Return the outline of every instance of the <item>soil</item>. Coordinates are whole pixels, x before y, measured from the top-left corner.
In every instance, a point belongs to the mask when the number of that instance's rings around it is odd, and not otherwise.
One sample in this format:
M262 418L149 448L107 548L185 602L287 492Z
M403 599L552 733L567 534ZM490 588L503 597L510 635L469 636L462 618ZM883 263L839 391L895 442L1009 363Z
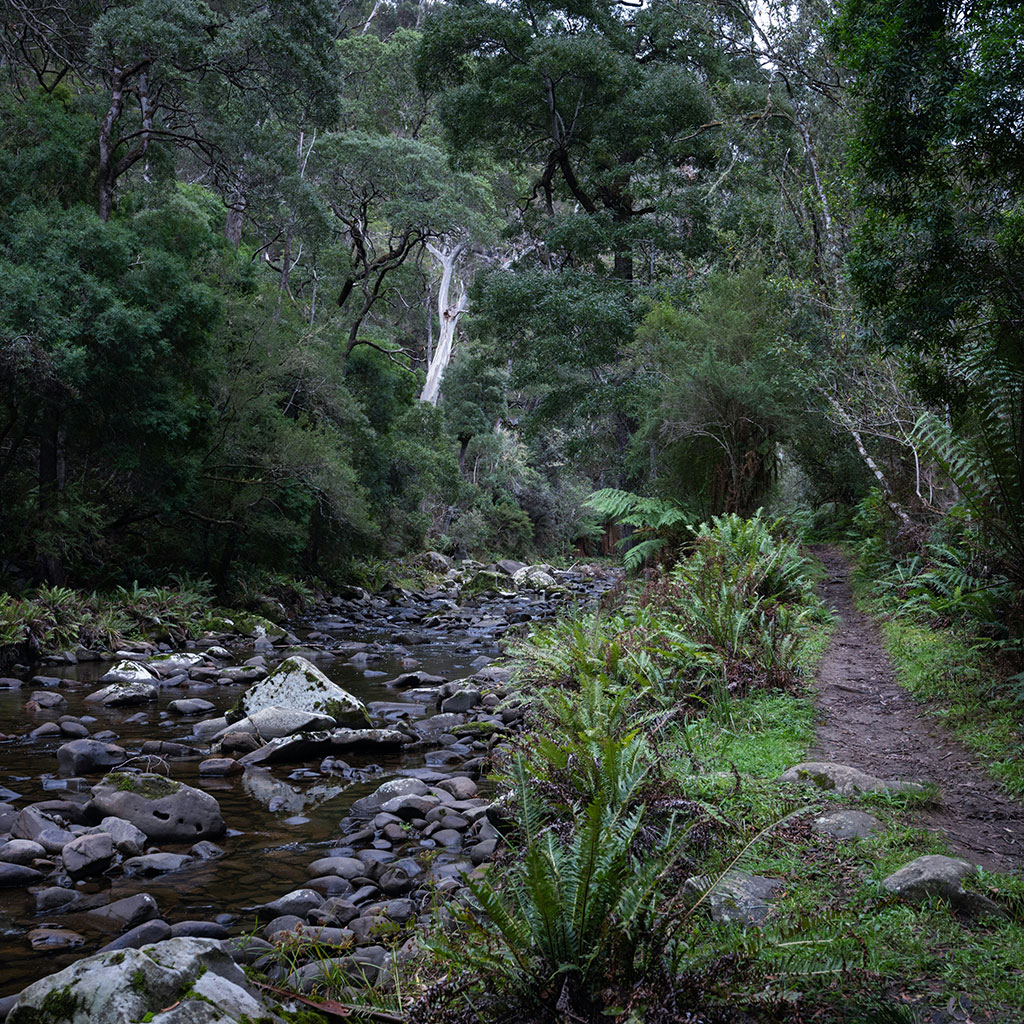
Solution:
M944 834L958 855L991 870L1007 872L1024 868L1024 806L1010 799L985 772L977 760L898 683L874 622L856 607L850 585L850 565L834 548L815 551L828 571L822 595L837 616L837 628L818 671L818 702L821 713L817 744L809 759L850 765L881 778L935 783L940 791L940 804L911 812L911 824Z

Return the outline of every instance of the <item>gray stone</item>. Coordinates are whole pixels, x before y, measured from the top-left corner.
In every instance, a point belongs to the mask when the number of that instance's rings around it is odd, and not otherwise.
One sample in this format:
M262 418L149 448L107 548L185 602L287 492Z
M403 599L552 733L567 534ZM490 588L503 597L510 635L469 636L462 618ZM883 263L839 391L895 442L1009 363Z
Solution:
M209 1024L214 1021L231 1022L262 1019L279 1020L266 1006L220 942L211 939L182 937L169 939L144 950L127 948L118 953L105 952L86 958L22 990L8 1018L9 1024L26 1024L44 1019L44 1003L50 1008L56 993L74 1001L74 1011L58 1017L46 1014L45 1019L74 1024L123 1024L128 1021L148 1020L155 1024Z
M74 739L83 739L88 737L90 733L86 725L78 721L62 721L58 724L61 735Z
M948 901L958 910L969 915L979 917L990 916L1005 917L1006 913L997 903L983 895L964 891L962 884L963 879L976 875L979 868L963 860L939 855L925 855L910 862L883 880L881 884L885 890L909 902L919 902L929 898L938 898Z
M480 703L481 697L480 691L475 689L462 689L457 691L443 701L440 706L441 711L447 713L461 713L469 711Z
M127 859L122 865L125 875L131 877L152 877L158 875L171 873L180 870L194 861L188 855L165 852L159 852L139 856Z
M287 659L269 676L246 691L238 705L243 715L250 715L264 708L275 707L311 712L328 716L340 725L358 727L371 725L364 703L335 684L309 661L300 656Z
M136 949L152 943L158 943L170 938L170 924L157 918L140 924L126 932L102 947L101 952L111 951L123 949Z
M64 910L68 909L74 904L80 901L80 895L73 890L59 886L51 886L40 890L35 893L35 904L37 913L45 913L59 908Z
M112 836L105 833L96 833L79 836L64 846L62 852L62 861L65 869L72 880L100 874L112 865L115 850Z
M752 875L734 868L715 881L707 897L707 906L712 919L721 923L732 923L757 926L763 925L770 914L773 897L784 883L779 879ZM695 892L703 892L711 882L708 878L695 877L687 881L686 887Z
M164 677L168 677L187 672L203 664L207 660L202 654L187 652L158 654L151 657L146 665L147 669Z
M58 748L57 755L59 770L63 775L79 775L108 769L124 762L128 755L123 747L93 739L80 738L72 740Z
M437 788L450 794L458 800L469 800L477 796L478 786L473 780L463 776L454 776L437 783Z
M95 833L103 832L111 835L114 845L118 852L128 857L141 855L145 848L147 838L144 832L125 819L119 817L109 816L103 819L99 825L90 830Z
M322 905L325 897L311 889L298 889L257 908L259 919L264 920L284 915L295 915L304 919L308 912Z
M190 841L220 835L226 828L215 797L196 789L153 773L130 774L115 773L108 776L92 789L91 806L104 816L114 816L128 820L154 841Z
M828 762L805 762L790 768L776 780L782 783L813 785L819 789L833 791L843 795L856 795L861 793L884 792L921 792L924 787L917 783L897 780L882 780L850 766Z
M429 811L438 805L439 801L437 797L429 795L419 796L411 794L390 799L381 805L381 810L387 813L395 815L405 822L418 818L424 818Z
M456 726L464 723L465 718L462 714L444 713L413 723L412 729L424 739L430 741L436 741L442 733L449 732Z
M373 793L354 802L352 806L353 813L368 815L378 813L384 803L394 798L407 795L423 796L428 793L428 786L422 780L411 778L397 778L384 783Z
M168 709L177 714L184 716L189 716L205 714L213 711L217 708L212 702L199 698L185 698L169 702Z
M158 692L157 687L151 683L142 680L131 682L114 682L86 696L85 701L91 703L99 703L106 707L134 706L157 700Z
M19 839L12 839L0 846L0 862L23 865L30 865L33 861L46 855L45 849L39 844L31 840Z
M204 759L198 766L198 772L200 776L213 776L222 777L234 774L240 774L245 768L236 759L224 757Z
M175 938L188 936L215 939L225 939L229 938L229 932L224 926L212 921L182 921L171 925L171 937Z
M41 872L25 865L5 862L0 862L0 888L5 888L32 884L41 880L43 876Z
M137 661L129 659L122 659L116 663L98 680L101 684L120 683L151 682L155 677L144 665Z
M233 733L251 734L265 741L290 736L300 732L330 729L336 725L335 720L328 715L310 711L283 707L264 707L225 727L222 734Z
M63 705L67 703L66 699L59 693L53 691L43 690L33 691L29 699L41 708L53 708Z
M866 812L854 810L841 810L816 818L811 826L816 832L826 834L838 839L845 840L859 838L866 838L880 829L878 819Z
M334 857L320 858L309 865L310 874L315 876L334 875L346 879L352 879L366 874L366 866L362 861L351 857L340 856Z
M88 911L86 917L93 926L106 932L121 932L157 918L159 913L156 900L149 893L140 893L117 900L105 906Z
M380 877L379 884L382 891L389 896L398 896L407 892L415 885L415 879L423 873L422 867L414 860L409 857L387 865Z
M83 945L85 941L84 936L69 929L60 928L49 926L29 930L26 936L34 950L60 949L71 948Z
M58 854L63 850L64 846L75 838L75 834L57 826L42 829L36 836L35 841L44 847L47 854Z
M199 860L212 860L217 859L225 855L225 850L217 845L207 840L203 840L193 845L190 850L190 854L195 858Z

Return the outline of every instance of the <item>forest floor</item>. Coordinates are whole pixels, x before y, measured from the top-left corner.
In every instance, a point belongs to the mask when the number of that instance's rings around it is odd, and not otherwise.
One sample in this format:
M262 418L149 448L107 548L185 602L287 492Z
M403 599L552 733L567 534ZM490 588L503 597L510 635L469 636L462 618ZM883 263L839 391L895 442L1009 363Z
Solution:
M811 759L847 764L879 777L934 784L938 791L935 803L911 811L912 824L945 837L958 855L993 871L1008 872L1024 868L1024 806L1010 799L980 763L898 683L874 621L857 608L850 584L851 568L844 555L832 547L815 551L827 570L822 596L837 618L834 635L818 669L817 701L821 715Z

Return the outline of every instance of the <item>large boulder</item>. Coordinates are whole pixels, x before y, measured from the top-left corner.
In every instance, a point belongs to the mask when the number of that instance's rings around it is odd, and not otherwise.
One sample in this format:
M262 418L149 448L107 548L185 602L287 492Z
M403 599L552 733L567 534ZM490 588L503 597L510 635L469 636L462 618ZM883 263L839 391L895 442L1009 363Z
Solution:
M157 1024L205 1024L261 1020L281 1021L269 1010L220 942L214 939L177 937L140 949L126 949L102 953L78 961L71 966L22 990L7 1019L9 1024L121 1024L128 1021L147 1021Z
M251 715L265 708L276 707L328 716L340 725L355 727L363 727L371 725L365 704L332 681L305 658L295 656L287 659L268 677L249 688L239 701L237 718Z
M122 818L134 825L153 841L191 841L222 834L226 828L218 803L213 796L160 775L151 773L111 773L92 789L91 807L101 815Z

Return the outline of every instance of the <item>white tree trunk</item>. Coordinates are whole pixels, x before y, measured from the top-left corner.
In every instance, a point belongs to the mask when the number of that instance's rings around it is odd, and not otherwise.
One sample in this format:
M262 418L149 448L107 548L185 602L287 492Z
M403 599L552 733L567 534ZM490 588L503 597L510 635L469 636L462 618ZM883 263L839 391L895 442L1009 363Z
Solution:
M452 280L455 264L466 247L465 243L460 243L449 249L442 250L428 243L426 248L441 266L442 274L438 290L437 307L439 328L436 344L429 362L426 381L419 399L436 406L443 376L451 359L458 319L468 306L468 300L464 286L460 284L456 301L451 303Z

